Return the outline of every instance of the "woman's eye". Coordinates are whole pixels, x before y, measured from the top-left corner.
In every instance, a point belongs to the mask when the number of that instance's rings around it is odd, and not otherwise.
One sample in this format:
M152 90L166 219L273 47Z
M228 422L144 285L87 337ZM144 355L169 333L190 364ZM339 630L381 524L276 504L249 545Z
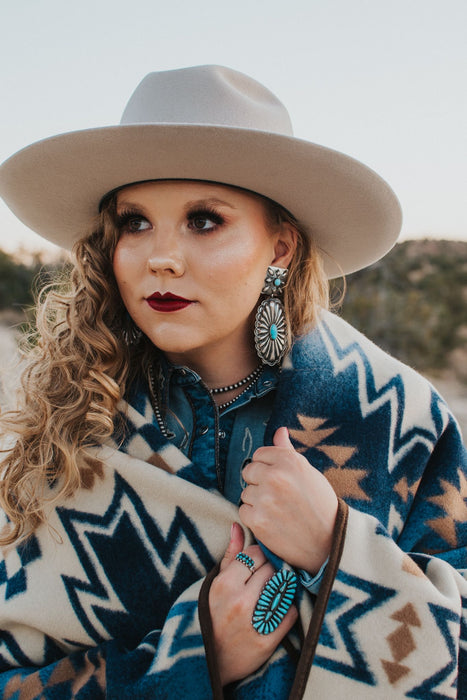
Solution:
M196 212L188 217L189 227L198 232L205 233L214 230L224 222L223 218L215 212Z
M200 217L197 217L193 219L192 218L191 222L194 228L200 230L208 230L214 227L215 227L216 224L209 219Z
M132 232L138 232L150 228L150 224L145 218L141 217L133 217L128 220L127 228Z
M141 216L131 215L125 215L120 218L118 225L121 232L134 233L138 233L145 230L151 228L151 224L148 220Z

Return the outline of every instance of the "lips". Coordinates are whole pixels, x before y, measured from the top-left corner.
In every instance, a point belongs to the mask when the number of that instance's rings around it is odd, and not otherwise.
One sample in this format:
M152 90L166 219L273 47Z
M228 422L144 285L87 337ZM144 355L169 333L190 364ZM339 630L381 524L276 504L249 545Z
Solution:
M185 308L190 305L192 301L168 292L163 294L157 292L146 298L146 300L150 307L155 310L161 312L174 312Z

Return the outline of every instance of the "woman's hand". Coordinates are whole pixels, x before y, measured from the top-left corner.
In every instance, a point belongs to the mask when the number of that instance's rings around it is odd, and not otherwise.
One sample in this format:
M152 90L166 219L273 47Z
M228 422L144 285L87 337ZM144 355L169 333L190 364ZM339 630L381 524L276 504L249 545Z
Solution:
M275 631L267 635L261 635L253 628L251 620L258 599L265 584L274 573L274 568L268 563L258 544L250 546L244 550L255 562L255 572L251 573L247 567L234 557L242 550L244 543L243 531L238 523L234 523L230 542L221 564L218 576L213 580L209 594L209 603L222 685L246 678L268 660L282 639L288 632L296 621L297 613L295 606L291 607Z
M339 501L327 479L293 448L286 428L279 428L274 435L273 446L262 447L255 451L252 461L243 469L243 477L247 485L242 494L242 504L239 511L241 520L265 546L292 566L305 570L312 574L317 573L330 554L332 535Z

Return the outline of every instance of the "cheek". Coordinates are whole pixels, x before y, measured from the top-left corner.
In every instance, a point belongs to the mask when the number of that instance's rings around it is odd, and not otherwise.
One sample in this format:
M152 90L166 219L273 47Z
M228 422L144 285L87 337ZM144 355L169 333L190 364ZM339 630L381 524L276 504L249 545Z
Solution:
M112 265L115 278L120 295L121 298L127 310L130 310L132 305L131 303L132 299L133 281L135 276L132 272L132 266L128 262L125 253L117 247L113 258Z
M112 263L115 278L120 289L125 286L131 284L133 277L138 273L135 269L136 265L136 261L134 257L131 253L125 246L118 243L116 247Z
M116 279L118 285L120 286L120 281L123 277L125 268L123 261L122 249L118 243L114 252L112 264L114 275Z
M272 251L265 245L255 245L254 241L239 238L238 242L234 245L224 247L210 254L198 257L198 266L202 260L203 273L210 284L216 286L225 291L229 290L234 295L240 293L244 290L254 294L258 297L262 288L268 265L273 256Z

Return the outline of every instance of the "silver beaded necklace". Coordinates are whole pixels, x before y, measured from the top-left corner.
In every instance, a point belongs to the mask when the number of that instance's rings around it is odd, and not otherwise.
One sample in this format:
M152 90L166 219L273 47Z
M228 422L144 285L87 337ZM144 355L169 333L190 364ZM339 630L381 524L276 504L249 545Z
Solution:
M224 387L210 389L210 394L216 394L225 393L237 389L246 384L251 384L261 373L264 365L258 365L249 375L235 383Z
M158 398L158 392L155 380L153 363L150 363L148 372L150 395L152 407L158 424L162 434L165 438L169 439L174 437L174 434L168 430L166 426L162 416Z
M237 396L232 399L217 406L218 410L221 411L236 402L240 397L246 393L259 377L263 371L263 367L261 364L247 379L248 382L245 387ZM212 394L216 393L220 393L215 390L211 390ZM242 386L246 382L242 381L239 385Z
M236 402L253 384L263 372L264 366L261 364L254 369L248 376L239 381L227 386L212 389L208 389L211 395L225 393L239 388L244 386L244 389L234 398L226 402L217 405L217 409L221 411ZM168 439L174 437L174 434L167 429L161 411L159 403L159 396L156 384L153 365L151 362L148 372L150 395L152 407L158 424L162 434Z

